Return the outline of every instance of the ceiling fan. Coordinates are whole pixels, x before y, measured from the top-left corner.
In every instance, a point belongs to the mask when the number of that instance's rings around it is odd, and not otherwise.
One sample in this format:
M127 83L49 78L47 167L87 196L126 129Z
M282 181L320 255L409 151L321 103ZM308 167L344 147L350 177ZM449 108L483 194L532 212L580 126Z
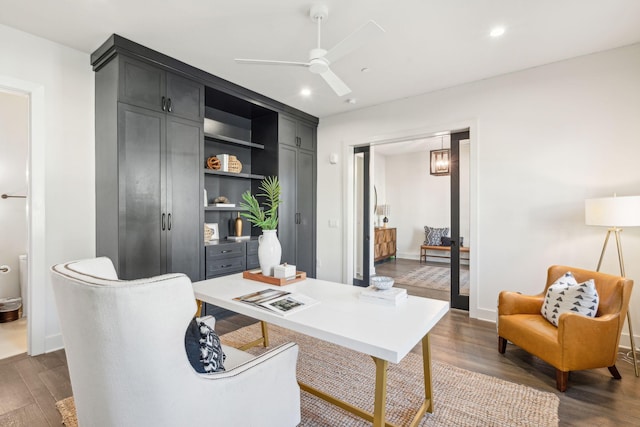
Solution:
M386 31L374 21L370 20L337 44L331 49L327 51L321 47L321 29L322 21L328 17L328 6L320 4L312 6L309 14L312 20L317 23L317 47L309 51L309 62L282 61L278 60L246 59L236 58L235 61L239 63L254 64L296 66L308 68L312 73L320 75L335 92L339 96L343 96L351 92L350 88L330 69L330 65L352 51L356 49L377 35Z

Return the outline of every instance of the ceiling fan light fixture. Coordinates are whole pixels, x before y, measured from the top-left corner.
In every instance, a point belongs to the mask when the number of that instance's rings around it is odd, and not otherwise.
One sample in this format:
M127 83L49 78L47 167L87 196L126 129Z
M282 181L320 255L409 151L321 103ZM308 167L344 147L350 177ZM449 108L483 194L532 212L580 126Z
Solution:
M494 38L496 38L502 36L505 32L505 27L501 26L496 26L498 27L494 27L490 32L490 36Z

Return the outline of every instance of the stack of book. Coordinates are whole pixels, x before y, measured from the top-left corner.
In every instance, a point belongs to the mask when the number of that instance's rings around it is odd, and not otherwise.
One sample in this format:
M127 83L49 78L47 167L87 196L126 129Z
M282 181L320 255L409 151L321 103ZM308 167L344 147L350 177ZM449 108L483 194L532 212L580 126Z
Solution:
M407 298L407 293L406 289L398 288L393 288L381 290L373 286L370 286L360 291L359 298L362 300L392 305L398 305Z

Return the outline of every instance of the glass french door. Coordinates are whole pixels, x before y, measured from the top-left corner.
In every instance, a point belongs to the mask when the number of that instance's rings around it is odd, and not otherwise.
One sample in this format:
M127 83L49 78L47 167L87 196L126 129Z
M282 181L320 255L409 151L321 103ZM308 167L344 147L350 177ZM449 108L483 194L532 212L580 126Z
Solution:
M370 147L354 147L354 207L355 211L354 220L354 270L353 285L365 287L369 286L371 260L370 245L371 233L370 184Z
M451 132L450 178L451 206L451 287L450 291L451 307L469 311L469 294L461 292L460 282L461 274L461 248L464 243L460 240L461 230L461 200L466 201L463 208L468 210L468 164L461 171L461 141L469 140L470 135L469 130ZM464 218L468 223L468 212L466 212ZM461 181L462 176L467 182ZM461 190L466 190L462 192L467 194L461 194Z

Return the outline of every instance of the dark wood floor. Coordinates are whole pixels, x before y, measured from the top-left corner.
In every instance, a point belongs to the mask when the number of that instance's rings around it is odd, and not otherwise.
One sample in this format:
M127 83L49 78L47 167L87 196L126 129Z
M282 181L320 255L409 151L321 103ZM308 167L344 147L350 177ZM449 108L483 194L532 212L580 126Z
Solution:
M448 264L430 261L421 263L417 260L411 260L399 258L385 260L376 264L375 269L376 275L380 275L392 277L398 277L408 273L424 265L441 266L448 266ZM418 296L446 301L450 301L450 295L449 291L444 291L396 283L395 282L394 286L407 289L408 294ZM464 268L469 268L465 266Z
M560 400L560 426L607 426L640 425L640 380L634 376L632 365L620 360L617 365L623 380L613 380L606 369L573 372L570 376L569 388L564 394L555 390L555 372L552 367L510 344L505 355L498 354L495 324L477 320L469 319L466 312L451 310L432 331L432 356L434 360L443 361L462 368L482 373L556 394ZM64 351L33 357L21 355L0 361L0 426L60 426L61 419L54 406L54 402L72 394L66 365ZM223 334L253 323L254 320L238 314L233 314L217 320L216 328L219 333ZM421 348L417 347L412 351L419 353Z

